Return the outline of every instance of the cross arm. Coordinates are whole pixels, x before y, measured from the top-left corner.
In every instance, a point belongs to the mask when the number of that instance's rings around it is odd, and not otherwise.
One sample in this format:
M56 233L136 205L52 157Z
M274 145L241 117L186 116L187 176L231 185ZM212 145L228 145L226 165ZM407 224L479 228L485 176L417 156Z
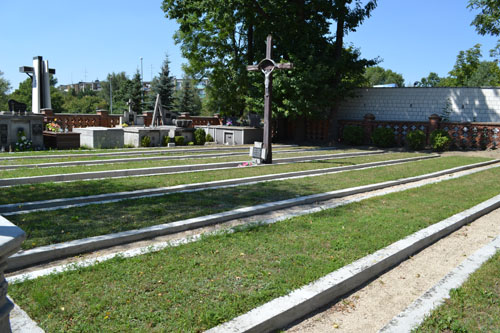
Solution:
M34 72L34 68L29 66L21 66L19 69L20 72L23 73L32 73ZM49 72L50 74L54 74L56 73L55 69L49 68Z
M293 63L280 63L275 66L279 69L293 69Z
M249 65L245 68L249 71L259 71L259 66L257 65Z

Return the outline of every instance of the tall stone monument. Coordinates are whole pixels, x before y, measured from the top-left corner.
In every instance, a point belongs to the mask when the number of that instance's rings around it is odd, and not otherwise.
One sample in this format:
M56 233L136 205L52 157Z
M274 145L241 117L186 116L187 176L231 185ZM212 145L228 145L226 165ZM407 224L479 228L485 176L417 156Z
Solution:
M41 109L52 109L50 91L50 74L55 74L55 69L50 68L47 60L43 60L42 56L37 56L33 58L33 67L27 66L23 66L19 68L19 71L26 74L32 78L32 112L38 114L39 114Z

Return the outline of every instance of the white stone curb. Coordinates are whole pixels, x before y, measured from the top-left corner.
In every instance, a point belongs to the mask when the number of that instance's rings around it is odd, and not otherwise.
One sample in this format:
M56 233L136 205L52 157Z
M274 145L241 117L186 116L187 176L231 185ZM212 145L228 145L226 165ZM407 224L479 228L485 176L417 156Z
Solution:
M10 170L22 168L38 168L61 167L69 166L90 165L94 165L111 164L129 162L155 161L187 159L217 158L218 157L243 156L248 155L247 151L242 152L232 152L208 154L186 155L176 155L140 157L122 158L99 160L86 160L80 161L58 162L54 162L34 164L3 165L0 165L0 170ZM274 151L278 155L284 153L297 153L321 151L325 151L326 149L295 149L293 150L284 150ZM79 157L76 154L74 157ZM331 150L335 149L327 149Z
M0 205L0 214L5 216L58 209L64 209L74 207L79 207L92 204L101 204L114 202L131 199L154 197L168 194L184 192L190 192L211 189L216 189L234 186L247 185L270 181L294 179L298 178L318 176L351 170L357 170L404 163L439 157L440 155L432 155L415 157L393 160L365 163L356 165L309 170L251 177L239 178L199 183L178 185L174 186L122 192L104 194L69 198L62 198L38 201Z
M11 300L14 304L14 308L10 313L10 321L12 333L43 333L44 331L29 317L25 311L24 311L16 304Z
M489 212L500 207L500 195L442 221L432 225L388 246L372 254L360 259L284 296L277 298L242 315L230 321L209 330L206 332L270 332L283 327L351 291L404 260L414 253L424 248L468 223Z
M49 182L63 182L81 180L92 180L106 178L112 178L140 176L162 175L177 172L182 172L217 169L232 167L236 167L240 164L249 161L236 161L232 162L227 162L203 164L199 164L146 168L100 171L50 175L0 179L0 187L4 187L8 186ZM370 151L372 152L352 153L344 153L325 155L319 155L274 159L274 164L288 163L292 162L336 159L348 157L362 156L378 154L384 153L384 151Z
M257 205L189 219L157 225L139 229L110 234L91 237L62 243L39 247L29 250L18 252L7 259L8 266L7 270L11 271L41 263L113 246L140 240L179 232L250 216L284 208L327 200L365 192L418 181L473 168L474 165L469 165L440 171L428 174L391 181L339 190ZM475 164L476 168L486 165L483 163ZM470 173L482 171L482 168L470 171ZM484 168L500 167L498 165Z
M449 297L450 290L459 287L467 280L470 275L478 269L488 260L500 250L500 235L494 239L494 240L471 255L452 271L449 273L434 286L426 292L403 311L391 320L387 325L382 328L379 332L384 333L392 333L411 332L411 330L418 327L429 314Z

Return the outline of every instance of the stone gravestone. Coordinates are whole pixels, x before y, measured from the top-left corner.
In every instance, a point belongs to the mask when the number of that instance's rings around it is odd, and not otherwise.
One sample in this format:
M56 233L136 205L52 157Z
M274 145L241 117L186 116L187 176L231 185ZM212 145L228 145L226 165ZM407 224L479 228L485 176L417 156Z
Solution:
M250 148L250 155L252 158L252 162L257 164L261 164L265 158L266 154L266 152L262 142L255 142L253 147Z
M254 113L250 113L248 116L249 126L252 127L260 127L260 125L261 119L259 115Z

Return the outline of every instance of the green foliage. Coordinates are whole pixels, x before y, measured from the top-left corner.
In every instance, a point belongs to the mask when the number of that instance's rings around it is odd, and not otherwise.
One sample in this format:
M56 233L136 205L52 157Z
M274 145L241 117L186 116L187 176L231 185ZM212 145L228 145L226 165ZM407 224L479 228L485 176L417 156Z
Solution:
M363 142L364 135L363 130L361 127L357 126L345 126L343 130L343 139L346 144L351 145L361 145Z
M176 146L180 146L184 145L184 137L182 136L176 136L175 135L174 140Z
M110 89L112 89L113 113L120 113L128 109L127 103L129 96L129 91L131 83L125 72L115 73L114 72L107 75L107 81L101 81L101 85L102 89L99 93L99 96L110 104Z
M182 82L182 86L181 90L177 92L177 103L176 110L181 113L188 112L192 115L198 115L201 111L201 101L196 90L194 86L195 82L189 76L184 76Z
M17 141L15 144L15 152L24 151L32 150L32 141L27 139L26 133L23 131L19 131L17 134Z
M482 35L500 36L500 0L469 0L468 8L473 9L479 9L480 13L476 15L474 19L471 24L476 27L476 31ZM500 46L500 41L498 41L496 47L490 51L492 56L499 56Z
M164 146L168 146L168 143L170 143L170 138L167 134L166 136L163 136L162 141L162 145Z
M204 145L206 141L206 136L205 131L201 128L199 128L195 130L194 135L194 143L197 145Z
M151 138L149 136L145 136L141 138L141 147L149 147L151 144Z
M430 72L428 76L421 79L421 81L417 82L416 81L416 86L421 87L435 87L440 85L441 78L440 78L438 74L434 72Z
M19 87L12 93L10 94L9 99L13 99L19 102L24 103L27 105L27 110L31 112L32 104L32 83L30 78L28 78L23 81L19 83Z
M62 107L69 112L74 113L95 113L97 109L105 108L107 105L106 101L101 98L102 97L88 95L80 98L68 95Z
M288 116L312 115L320 117L328 114L334 101L349 95L353 88L362 84L364 68L377 62L362 59L356 48L344 48L343 41L344 35L356 29L368 17L376 6L376 1L347 0L335 1L320 0L297 3L282 1L261 2L240 0L229 0L224 2L224 6L214 5L213 1L205 0L182 1L164 0L162 6L167 18L176 20L180 27L174 36L176 43L181 44L182 55L190 62L185 68L187 74L197 79L208 78L210 82L206 89L207 96L206 107L213 112L239 117L248 112L262 112L263 98L263 78L261 72L247 72L246 65L257 63L265 57L264 41L271 30L274 39L273 58L276 62L294 62L294 71L277 71L273 83L273 112ZM335 20L337 29L333 33L330 26Z
M449 149L451 142L451 138L446 130L437 130L433 131L430 136L430 142L433 150L438 151L444 151Z
M379 147L386 148L395 146L396 142L395 143L395 138L393 130L391 128L379 127L374 130L371 138L374 144Z
M214 142L214 138L209 134L207 134L206 137L206 142Z
M138 70L137 70L132 79L130 82L128 93L128 98L132 100L133 105L132 106L132 110L138 113L142 113L142 101L143 97L142 95L143 91L142 87L141 76Z
M196 144L192 141L191 141L187 143L188 146L192 146Z
M7 102L8 100L8 96L7 94L10 89L10 85L9 81L8 81L2 77L4 73L0 70L0 111L4 111L8 110L8 106Z
M426 136L424 132L420 130L416 130L408 133L406 137L406 140L409 147L414 150L420 150L424 148L425 146L426 140Z
M170 62L167 55L166 55L160 72L158 77L155 77L152 81L151 86L153 94L151 96L153 109L157 94L159 94L161 99L162 105L163 108L168 111L173 111L174 105L174 83L173 78L170 74L169 66Z
M366 69L364 76L369 86L371 87L375 85L391 84L395 83L399 87L404 87L404 79L402 75L398 73L396 73L389 69L385 69L376 65L375 67L370 67Z

